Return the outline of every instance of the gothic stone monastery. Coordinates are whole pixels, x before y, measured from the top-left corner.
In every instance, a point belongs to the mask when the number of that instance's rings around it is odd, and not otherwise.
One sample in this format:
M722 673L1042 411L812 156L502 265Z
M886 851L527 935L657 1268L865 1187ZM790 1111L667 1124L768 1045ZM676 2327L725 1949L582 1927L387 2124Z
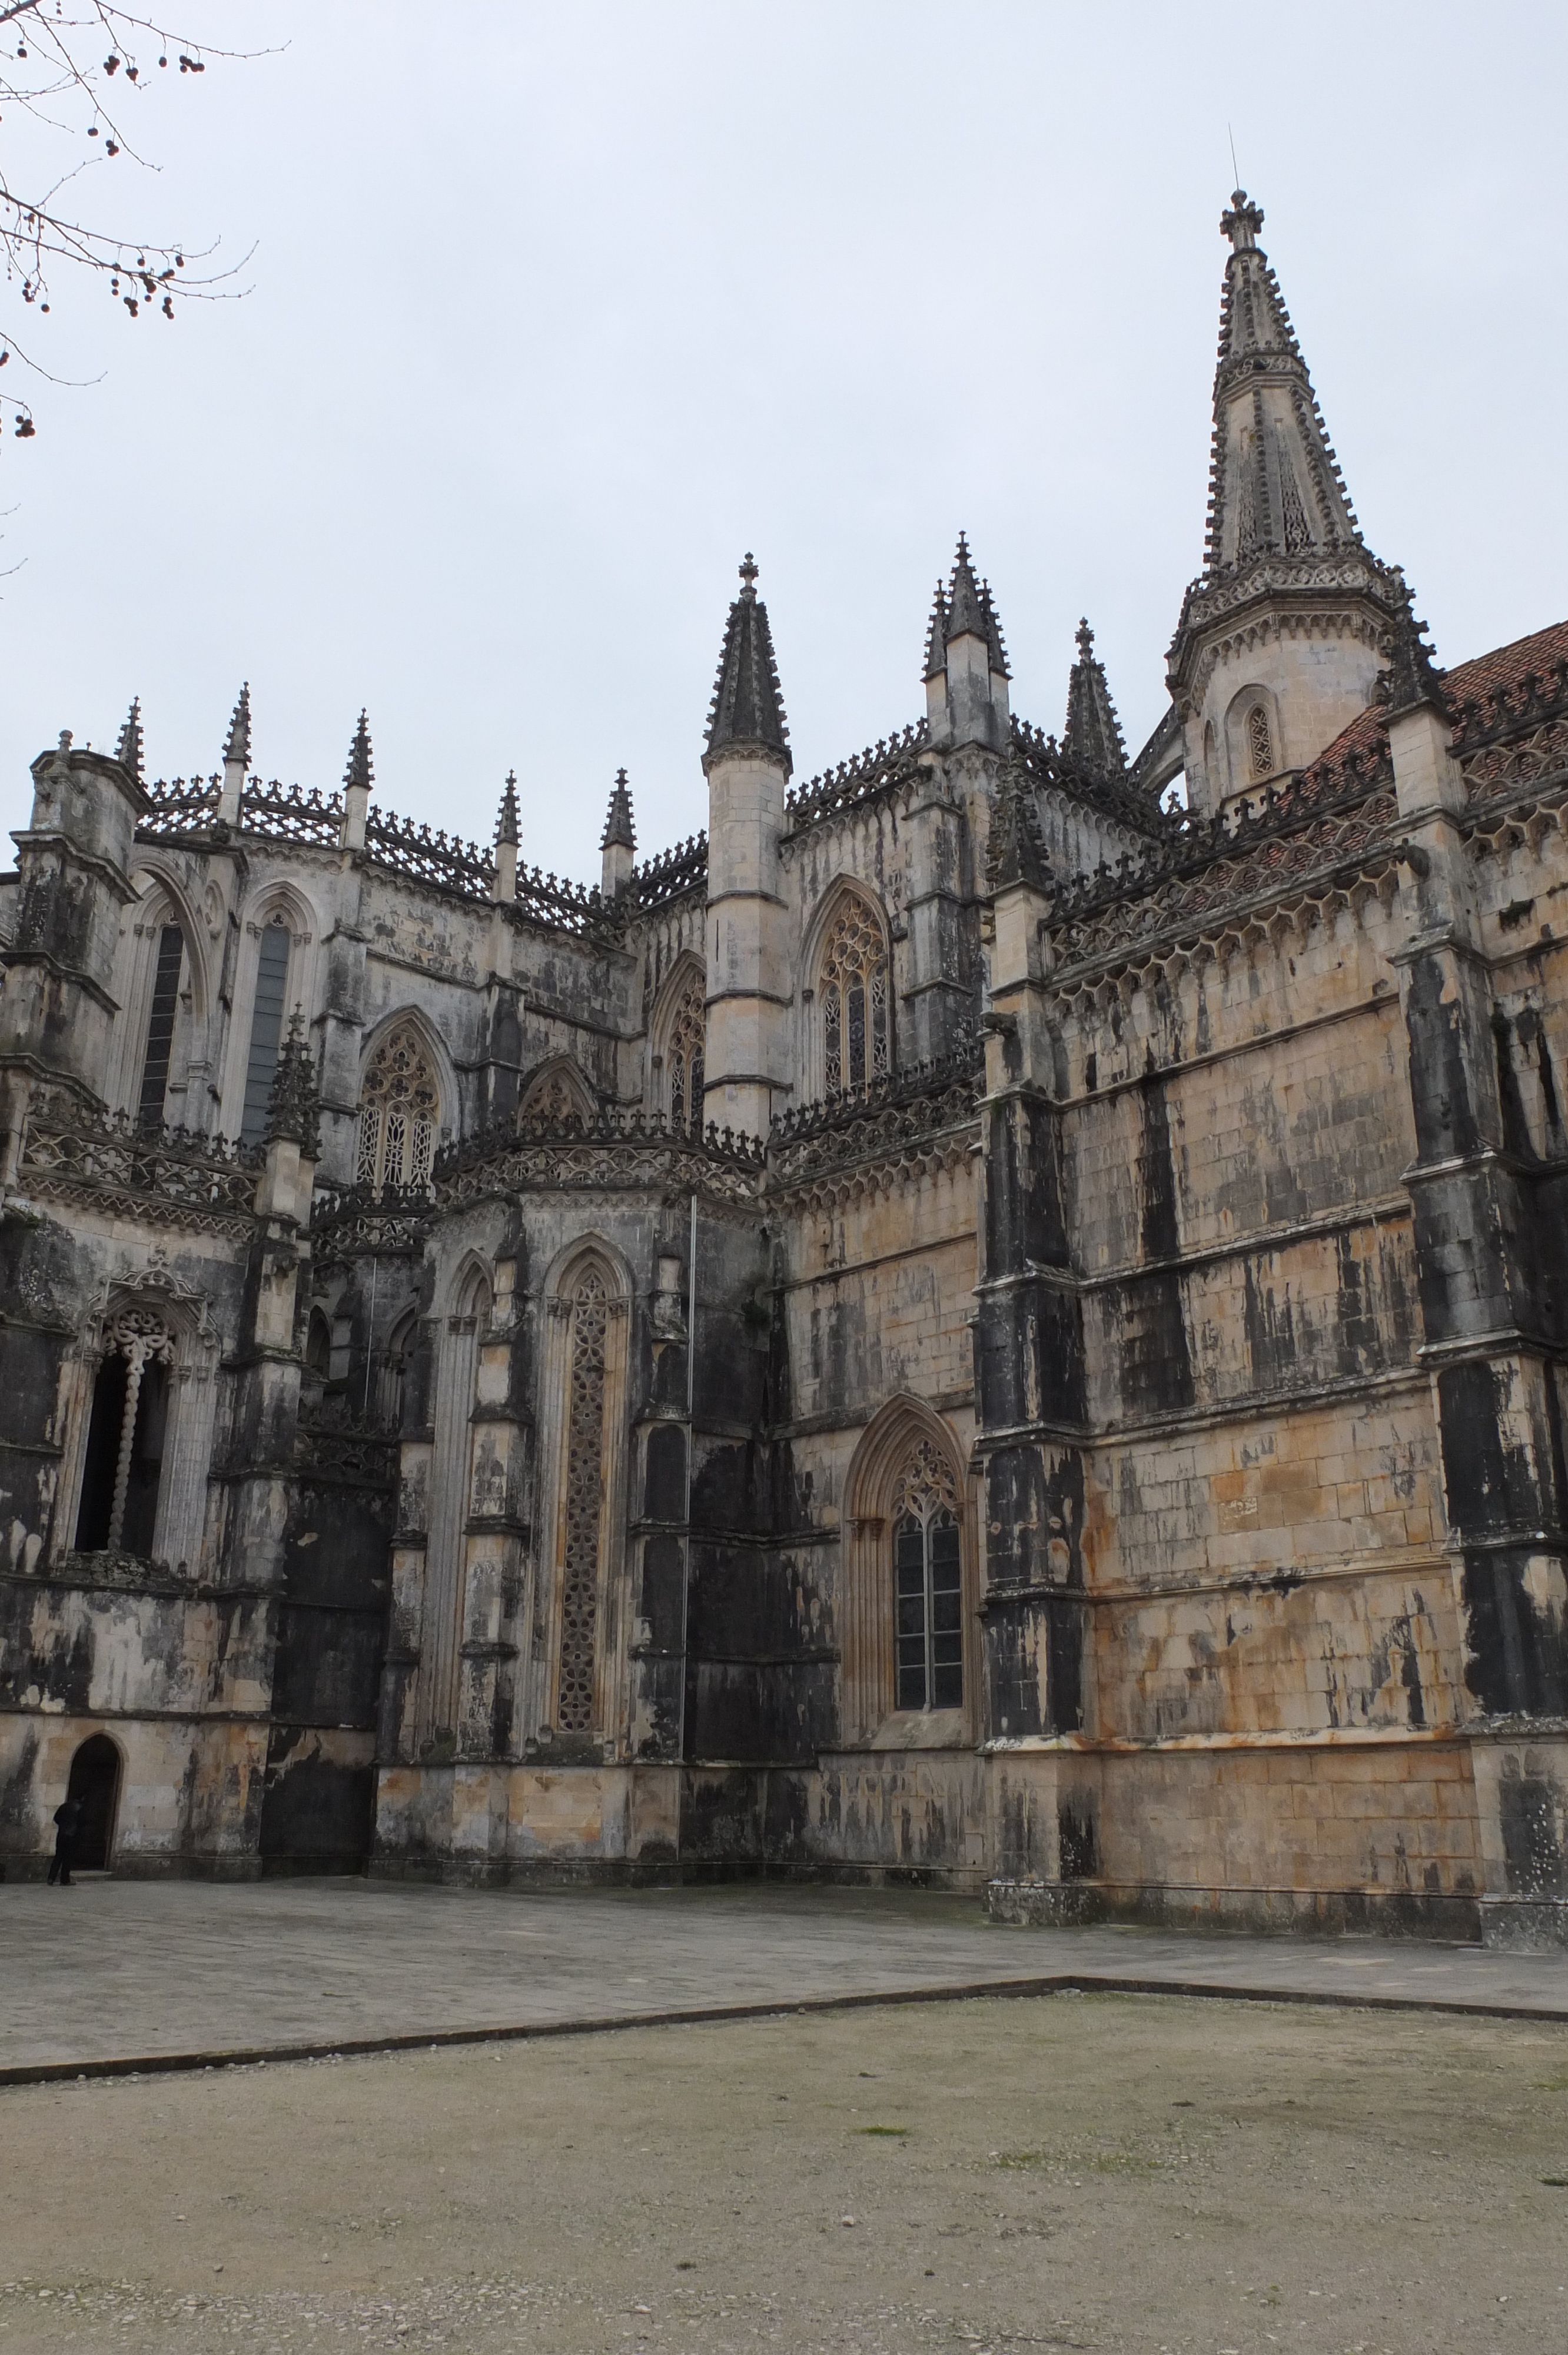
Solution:
M285 790L252 775L247 694L212 779L147 783L136 709L112 757L61 741L34 762L35 805L0 905L0 1852L12 1877L41 1871L68 1788L88 1803L83 1863L137 1872L899 1877L981 1891L1001 1917L1202 1919L1549 1941L1568 1917L1568 623L1440 671L1399 573L1364 543L1248 198L1228 209L1207 545L1169 651L1170 711L1131 761L1086 627L1058 738L1015 716L995 606L963 543L929 621L922 717L810 783L795 783L768 621L748 558L728 618L706 739L707 834L639 861L625 777L615 787L592 890L524 867L512 783L489 850L380 811L363 718L340 794Z

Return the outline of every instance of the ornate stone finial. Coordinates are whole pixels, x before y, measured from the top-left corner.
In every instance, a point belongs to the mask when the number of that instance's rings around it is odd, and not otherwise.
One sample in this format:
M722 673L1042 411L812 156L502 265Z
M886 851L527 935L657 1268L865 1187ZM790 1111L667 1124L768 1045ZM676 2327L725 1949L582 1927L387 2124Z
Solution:
M1020 882L1047 893L1054 890L1049 858L1029 781L1021 768L1010 762L1001 770L988 844L987 859L988 880L992 892Z
M743 585L742 594L748 596L754 595L758 569L751 552L747 550L738 570Z
M67 727L59 731L58 751L63 754L69 752L73 741L73 731Z
M344 782L346 788L357 788L368 792L374 783L371 742L368 730L366 710L362 709L353 740Z
M242 686L231 719L222 755L225 764L235 762L249 768L251 756L250 710L249 685L246 681Z
M143 743L138 697L132 702L120 733L115 757L137 784L143 783ZM62 734L62 750L69 742L69 734Z
M1262 208L1252 202L1242 189L1233 191L1231 207L1222 214L1221 228L1231 242L1234 252L1240 252L1253 250L1265 218Z
M1451 717L1442 677L1435 664L1434 650L1424 641L1428 623L1414 617L1413 591L1400 574L1394 615L1388 640L1389 666L1378 685L1377 698L1393 716L1427 704L1446 719Z
M601 839L601 850L614 847L635 849L636 840L627 773L624 767L619 770L610 798L605 828Z
M1082 617L1075 637L1080 659L1086 660L1092 656L1094 645L1094 634L1086 617Z
M495 838L497 843L516 846L520 840L518 796L514 772L509 771L504 785L500 805Z
M319 1099L306 1037L302 1007L296 1005L277 1063L269 1099L265 1142L290 1141L297 1145L303 1158L314 1160L319 1150Z

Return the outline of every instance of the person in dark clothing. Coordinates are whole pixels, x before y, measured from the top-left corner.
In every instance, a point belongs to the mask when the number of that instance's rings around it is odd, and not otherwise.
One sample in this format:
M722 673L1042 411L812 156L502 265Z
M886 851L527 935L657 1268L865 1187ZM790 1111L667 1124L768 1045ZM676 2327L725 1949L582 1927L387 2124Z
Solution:
M85 1811L81 1799L69 1797L56 1811L53 1819L57 1828L56 1848L48 1876L49 1885L71 1886L70 1869Z

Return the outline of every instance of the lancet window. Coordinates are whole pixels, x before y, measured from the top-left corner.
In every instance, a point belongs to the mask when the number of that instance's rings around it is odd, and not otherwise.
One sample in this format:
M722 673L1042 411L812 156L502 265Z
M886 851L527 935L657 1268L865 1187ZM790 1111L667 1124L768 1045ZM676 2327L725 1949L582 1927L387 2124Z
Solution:
M959 1496L953 1476L939 1449L924 1438L914 1446L900 1479L892 1513L895 1594L895 1690L898 1710L938 1710L963 1706L961 1557Z
M411 1024L400 1024L383 1040L370 1059L362 1089L355 1174L357 1182L378 1192L387 1188L422 1188L428 1184L432 1169L440 1097L433 1065L418 1032Z
M141 1126L156 1129L163 1124L185 953L184 934L178 923L166 921L158 932L148 1024L138 1094L138 1121Z
M143 1560L151 1559L164 1463L175 1343L174 1334L154 1310L132 1305L111 1319L105 1337L105 1351L95 1383L76 1535L78 1550L122 1552Z
M705 992L703 979L694 973L683 989L674 1013L665 1050L670 1122L674 1129L700 1135L703 1130L705 1040Z
M828 931L820 974L823 1063L823 1092L829 1096L863 1092L870 1082L886 1076L890 1065L887 959L882 931L871 909L857 896L846 896Z
M600 1534L603 1502L603 1455L609 1294L602 1273L591 1267L577 1283L571 1305L561 1641L556 1721L561 1732L588 1732L594 1722L598 1633Z
M241 1140L249 1145L260 1141L265 1133L270 1092L277 1065L283 1027L291 938L281 915L263 926L259 949L254 1000L240 1132Z
M1273 773L1275 765L1268 715L1263 705L1255 704L1247 713L1245 730L1250 774L1254 781L1266 779Z

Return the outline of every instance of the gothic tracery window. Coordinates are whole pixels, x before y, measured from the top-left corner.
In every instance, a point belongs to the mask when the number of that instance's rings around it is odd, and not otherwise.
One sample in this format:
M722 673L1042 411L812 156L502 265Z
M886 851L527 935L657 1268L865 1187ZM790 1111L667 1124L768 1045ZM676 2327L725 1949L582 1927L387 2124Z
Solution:
M432 1063L416 1028L403 1023L391 1031L376 1049L366 1070L362 1089L355 1174L357 1182L377 1192L387 1187L424 1187L430 1179L440 1098Z
M888 969L882 931L871 909L858 896L846 896L827 933L820 975L823 1051L823 1091L829 1096L863 1092L869 1082L887 1075L889 1067Z
M1268 716L1263 704L1256 704L1248 711L1245 726L1249 767L1252 780L1265 780L1274 773L1274 760Z
M674 1129L701 1135L703 1126L705 1042L705 988L704 979L694 973L682 993L668 1036L665 1052L670 1121Z
M901 1476L892 1513L894 1562L896 1707L900 1710L938 1710L963 1706L961 1558L959 1497L952 1473L939 1449L927 1438L916 1443Z
M590 1267L578 1283L572 1301L569 1371L561 1641L556 1721L561 1732L589 1732L594 1720L601 1517L603 1508L603 1446L606 1393L606 1347L609 1295L602 1274Z
M537 1078L529 1088L519 1109L519 1122L557 1128L571 1123L585 1124L593 1115L586 1088L563 1063L556 1063Z

